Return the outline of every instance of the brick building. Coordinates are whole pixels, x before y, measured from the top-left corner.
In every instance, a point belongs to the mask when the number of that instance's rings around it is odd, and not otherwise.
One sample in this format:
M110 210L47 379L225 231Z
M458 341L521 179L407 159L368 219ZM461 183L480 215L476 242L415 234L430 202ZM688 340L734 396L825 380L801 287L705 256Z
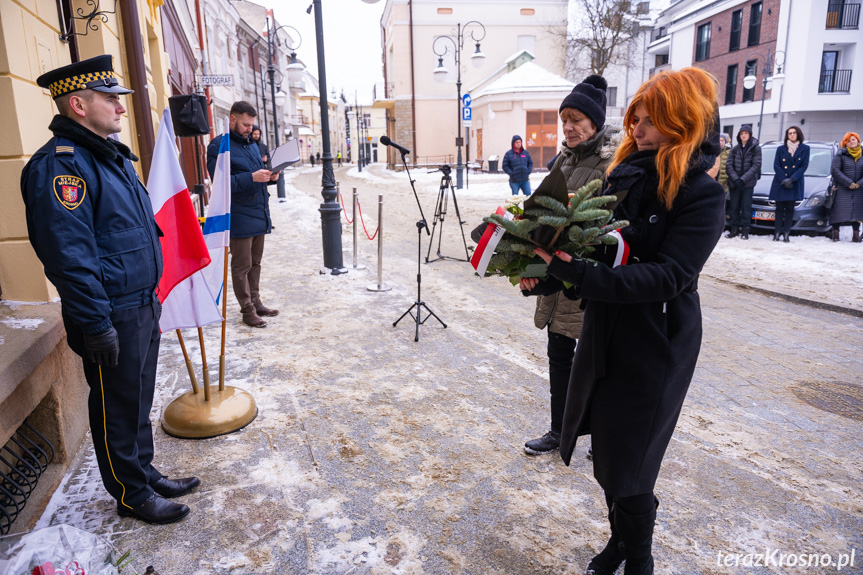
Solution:
M658 18L647 53L654 63L651 73L694 65L711 72L718 80L718 96L723 130L734 135L742 124L751 122L756 136L763 142L782 139L785 129L791 125L800 125L808 140L840 140L847 129L863 127L863 77L852 73L852 64L863 57L862 36L859 29L860 3L856 0L842 2L785 0L679 0L662 12ZM743 84L747 75L755 81L749 88Z

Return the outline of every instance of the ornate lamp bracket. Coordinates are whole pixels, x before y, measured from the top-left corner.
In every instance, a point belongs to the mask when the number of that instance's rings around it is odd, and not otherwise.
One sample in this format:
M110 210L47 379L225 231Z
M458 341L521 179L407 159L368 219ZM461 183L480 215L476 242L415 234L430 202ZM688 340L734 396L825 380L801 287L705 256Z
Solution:
M100 18L103 23L108 23L108 16L116 13L117 0L114 0L113 11L101 10L99 0L87 0L87 5L93 9L88 15L82 7L76 10L77 16L71 16L69 30L66 30L66 20L65 16L62 12L62 3L57 2L61 9L61 22L62 32L59 36L60 40L68 43L73 36L84 36L88 35L89 31L98 31L98 26L96 20ZM74 20L80 20L84 21L84 33L75 32Z

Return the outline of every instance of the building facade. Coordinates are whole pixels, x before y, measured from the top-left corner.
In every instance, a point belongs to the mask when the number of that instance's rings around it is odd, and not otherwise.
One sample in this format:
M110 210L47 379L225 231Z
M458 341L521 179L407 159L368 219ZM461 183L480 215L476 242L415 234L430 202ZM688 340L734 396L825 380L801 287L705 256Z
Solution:
M763 142L783 139L784 130L791 125L799 125L808 140L840 140L847 130L863 124L863 76L853 73L853 63L863 60L863 36L860 31L860 3L787 0L727 0L723 2L700 0L680 0L659 15L647 53L654 63L652 73L694 65L711 72L717 79L722 129L734 136L742 124L752 124L755 135Z
M499 71L508 59L521 50L530 51L537 65L558 75L564 75L566 52L564 39L566 32L567 0L539 0L526 4L520 0L467 0L448 2L436 0L387 0L381 20L381 36L384 72L384 92L382 100L387 101L387 130L390 138L411 149L414 163L432 164L452 161L456 153L456 141L461 104L456 84L459 76L455 63L455 45L461 30L461 95ZM526 115L514 115L504 132L525 132L527 120ZM476 68L471 62L478 41L485 60L481 68ZM437 82L433 73L441 61L447 70L445 81ZM393 165L399 158L389 149L388 164ZM465 145L463 161L472 160ZM475 134L464 139L464 143L475 142Z

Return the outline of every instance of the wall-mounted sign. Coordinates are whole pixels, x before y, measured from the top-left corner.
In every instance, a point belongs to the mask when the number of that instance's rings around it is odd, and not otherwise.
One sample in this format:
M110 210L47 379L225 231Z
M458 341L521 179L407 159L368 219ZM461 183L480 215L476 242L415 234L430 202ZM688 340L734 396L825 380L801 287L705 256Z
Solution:
M206 75L201 77L201 85L210 86L233 86L234 82L234 78L233 75Z

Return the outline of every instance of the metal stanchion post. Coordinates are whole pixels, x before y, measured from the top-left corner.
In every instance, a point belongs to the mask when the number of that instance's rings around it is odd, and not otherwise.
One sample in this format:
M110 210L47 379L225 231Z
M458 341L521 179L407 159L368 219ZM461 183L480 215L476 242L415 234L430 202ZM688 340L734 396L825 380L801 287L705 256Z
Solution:
M382 267L383 245L383 195L379 195L378 228L378 253L377 276L377 284L369 285L367 288L368 291L388 291L392 288L382 283Z
M357 219L358 212L358 192L355 186L353 190L352 223L353 227L353 262L352 269L357 270L365 269L366 266L358 264L358 217Z

